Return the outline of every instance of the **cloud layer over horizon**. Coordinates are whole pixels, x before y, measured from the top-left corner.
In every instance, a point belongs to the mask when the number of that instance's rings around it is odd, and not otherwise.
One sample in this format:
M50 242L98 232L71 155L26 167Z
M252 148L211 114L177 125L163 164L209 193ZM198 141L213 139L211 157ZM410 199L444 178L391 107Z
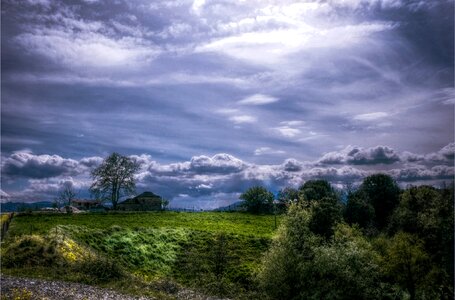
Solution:
M2 195L28 195L26 199L41 197L65 180L73 180L75 185L86 188L90 168L113 151L143 159L148 168L141 173L141 185L164 190L163 195L175 198L175 202L207 203L210 197L218 200L230 197L255 182L262 182L273 189L315 176L325 176L335 182L350 176L354 180L372 172L385 171L404 182L421 182L453 178L454 106L454 2L447 0L369 0L287 1L161 0L156 1L98 0L3 0L2 5L2 102L1 111ZM171 185L179 192L167 191Z
M439 184L450 181L454 175L454 162L453 151L455 144L451 143L436 152L423 155L406 152L399 153L389 147L379 146L366 149L350 146L337 152L326 153L319 160L302 162L295 159L287 159L280 164L271 165L250 163L225 153L217 154L211 157L203 155L193 157L187 161L162 164L153 159L149 154L133 155L129 157L141 165L141 169L136 176L138 192L153 191L171 200L172 205L183 207L213 208L237 201L241 192L254 185L263 185L275 192L287 186L297 187L308 179L326 179L339 189L348 184L358 184L367 176L378 172L389 174L402 185L423 183L432 184ZM23 181L27 187L24 191L9 193L2 191L2 197L4 201L50 200L54 198L63 185L69 183L78 191L80 197L88 197L88 189L91 183L90 171L102 162L102 157L89 157L76 160L61 157L57 155L36 155L28 151L18 151L7 157L2 157L2 166L3 178L6 185ZM374 169L367 168L375 165Z

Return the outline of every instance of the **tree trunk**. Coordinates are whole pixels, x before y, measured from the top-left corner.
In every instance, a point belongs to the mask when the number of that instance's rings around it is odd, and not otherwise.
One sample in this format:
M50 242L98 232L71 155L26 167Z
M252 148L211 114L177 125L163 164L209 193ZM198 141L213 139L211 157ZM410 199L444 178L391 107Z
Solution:
M117 194L116 189L116 184L114 183L112 187L112 192L111 199L113 206L113 210L117 210L117 203L118 199L116 197Z

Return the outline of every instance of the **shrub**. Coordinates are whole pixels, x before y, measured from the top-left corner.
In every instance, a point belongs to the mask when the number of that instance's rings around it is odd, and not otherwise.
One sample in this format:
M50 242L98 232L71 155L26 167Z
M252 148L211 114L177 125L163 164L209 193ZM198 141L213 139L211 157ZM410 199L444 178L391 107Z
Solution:
M55 240L50 240L37 235L24 235L17 239L2 250L2 266L7 267L18 267L41 266L53 265L58 263L61 264L64 262L59 256L57 252L57 244Z
M383 299L391 289L389 285L381 280L381 276L378 256L373 250L370 244L363 237L360 231L343 224L338 225L332 239L326 243L309 229L313 215L310 210L298 205L291 205L290 209L269 249L264 258L262 267L258 275L258 283L271 299Z
M74 266L75 271L79 272L83 275L81 280L87 283L101 283L108 282L112 280L120 279L126 276L126 273L121 266L117 263L110 259L96 256L84 260Z

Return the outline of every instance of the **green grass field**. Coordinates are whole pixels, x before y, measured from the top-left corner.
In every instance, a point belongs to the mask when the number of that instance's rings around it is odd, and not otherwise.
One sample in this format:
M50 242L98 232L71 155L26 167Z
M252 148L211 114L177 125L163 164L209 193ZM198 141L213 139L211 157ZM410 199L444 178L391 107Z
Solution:
M147 213L122 213L64 214L36 214L16 216L11 223L9 230L2 245L2 272L8 274L63 279L73 281L98 284L137 294L146 294L166 298L179 286L187 287L198 290L204 293L239 298L246 298L258 297L255 280L255 274L259 266L262 255L268 247L275 230L275 217L271 215L253 215L245 213L211 212L190 213L178 212L151 212ZM277 225L281 219L277 216Z

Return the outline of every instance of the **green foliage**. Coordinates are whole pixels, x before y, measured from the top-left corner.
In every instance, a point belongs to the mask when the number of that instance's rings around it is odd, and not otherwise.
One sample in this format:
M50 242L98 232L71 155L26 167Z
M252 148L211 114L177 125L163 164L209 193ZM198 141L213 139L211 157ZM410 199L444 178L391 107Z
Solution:
M247 213L233 212L206 212L196 213L164 211L166 212L133 212L135 213L123 212L97 213L65 215L66 214L42 214L16 215L10 225L7 238L13 238L17 236L33 234L47 234L50 230L55 228L60 225L69 225L84 226L93 229L106 229L119 224L123 227L132 229L143 228L159 228L163 227L172 228L184 228L190 230L205 231L217 233L222 232L259 237L265 237L270 238L275 230L274 221L274 216L270 215L252 215ZM278 222L281 220L281 216L277 216Z
M334 198L327 197L323 198L314 206L312 216L309 225L310 230L314 233L322 236L328 239L333 235L333 227L342 220L342 208L340 203Z
M50 240L38 235L24 235L8 244L8 246L2 249L2 266L11 268L12 267L24 267L37 265L41 265L43 266L64 263L64 260L59 257L57 251L57 244L55 240Z
M453 278L454 256L454 225L453 202L453 189L445 189L439 190L433 187L427 186L421 186L419 187L412 187L403 192L400 203L393 215L389 227L389 232L392 234L401 231L416 235L422 241L426 252L429 256L432 262L433 268L431 273L440 279L437 280L442 283L447 294L453 289L452 280L446 278Z
M381 276L378 256L368 241L362 236L361 232L344 224L340 224L337 228L333 240L328 244L321 244L315 247L314 252L314 258L303 263L302 266L302 277L305 278L303 287L300 294L300 299L382 299L386 298L393 293L392 287L382 280Z
M245 201L245 205L248 211L254 213L258 213L271 212L274 198L273 194L263 187L259 186L255 186L250 188L242 194L239 198Z
M133 230L115 226L105 230L92 230L85 227L80 227L68 226L64 228L72 234L75 238L101 253L103 253L137 273L143 274L150 277L157 276L162 276L170 273L181 244L185 242L188 234L187 230L181 229L155 228L144 228L140 230Z
M201 289L209 294L213 294L222 295L235 298L240 297L247 299L254 297L251 295L257 292L254 282L254 275L255 271L259 265L262 253L265 252L269 244L269 239L252 236L237 235L224 233L194 232L194 231L189 234L187 242L183 247L174 266L173 276L180 282L197 289Z
M309 180L299 187L300 197L304 200L309 202L316 201L320 200L326 197L333 198L337 198L336 194L329 182L325 180Z
M258 283L271 299L382 299L388 297L394 292L391 286L381 280L381 276L378 256L370 244L362 235L360 231L343 224L338 225L333 238L327 244L309 229L312 217L312 212L300 205L291 205L287 216L283 221L271 246L264 258L262 267L258 275Z
M48 272L53 272L59 274L71 272L71 278L87 283L99 283L121 278L125 276L122 266L108 258L94 252L87 248L82 246L69 237L70 233L61 228L56 228L56 230L44 236L34 235L25 235L17 238L2 249L2 268L31 269L47 268Z
M264 256L262 266L258 275L258 284L266 293L271 299L298 299L300 293L303 288L302 285L305 279L301 275L301 264L314 256L314 246L319 243L318 238L312 234L308 227L311 217L310 212L302 208L300 204L292 204L289 208L287 215L283 220L281 225L277 233L273 240L270 248Z
M356 193L351 193L348 197L344 213L345 220L350 224L356 224L363 228L367 228L373 226L374 219L375 213L374 208L369 202L365 193L358 192Z
M94 256L84 260L77 264L73 267L75 271L80 273L80 277L79 281L85 283L89 284L98 283L103 283L121 279L127 275L123 267L117 262L110 258Z
M256 286L254 275L260 264L262 254L267 250L274 228L274 217L270 215L255 215L244 213L198 213L148 212L146 213L116 213L74 214L70 216L63 214L34 214L15 217L12 222L11 231L2 247L2 264L20 253L25 261L2 266L2 273L32 276L44 276L51 279L67 280L108 285L114 288L142 294L175 292L177 283L209 294L226 296L232 298L254 299L261 298L261 292ZM26 250L23 246L17 247L15 240L28 239L30 233L39 239L38 247L33 247L33 251ZM35 249L52 244L53 240L55 253L53 259L45 259L43 254ZM63 241L66 242L64 249L60 249Z
M383 174L375 174L365 178L358 191L358 193L363 193L366 198L368 204L369 204L374 208L375 216L374 222L379 229L386 227L388 220L395 207L398 205L399 201L400 190L398 186L391 176Z
M392 238L386 250L386 254L384 258L384 269L386 273L403 287L407 290L410 295L410 299L416 299L416 293L420 291L424 283L428 283L428 277L427 275L430 270L429 257L425 251L423 245L423 241L412 235L407 233L400 232Z
M299 198L299 191L296 189L290 187L286 187L281 190L278 193L277 199L279 203L278 204L278 208L280 212L284 212L291 203L297 201Z

